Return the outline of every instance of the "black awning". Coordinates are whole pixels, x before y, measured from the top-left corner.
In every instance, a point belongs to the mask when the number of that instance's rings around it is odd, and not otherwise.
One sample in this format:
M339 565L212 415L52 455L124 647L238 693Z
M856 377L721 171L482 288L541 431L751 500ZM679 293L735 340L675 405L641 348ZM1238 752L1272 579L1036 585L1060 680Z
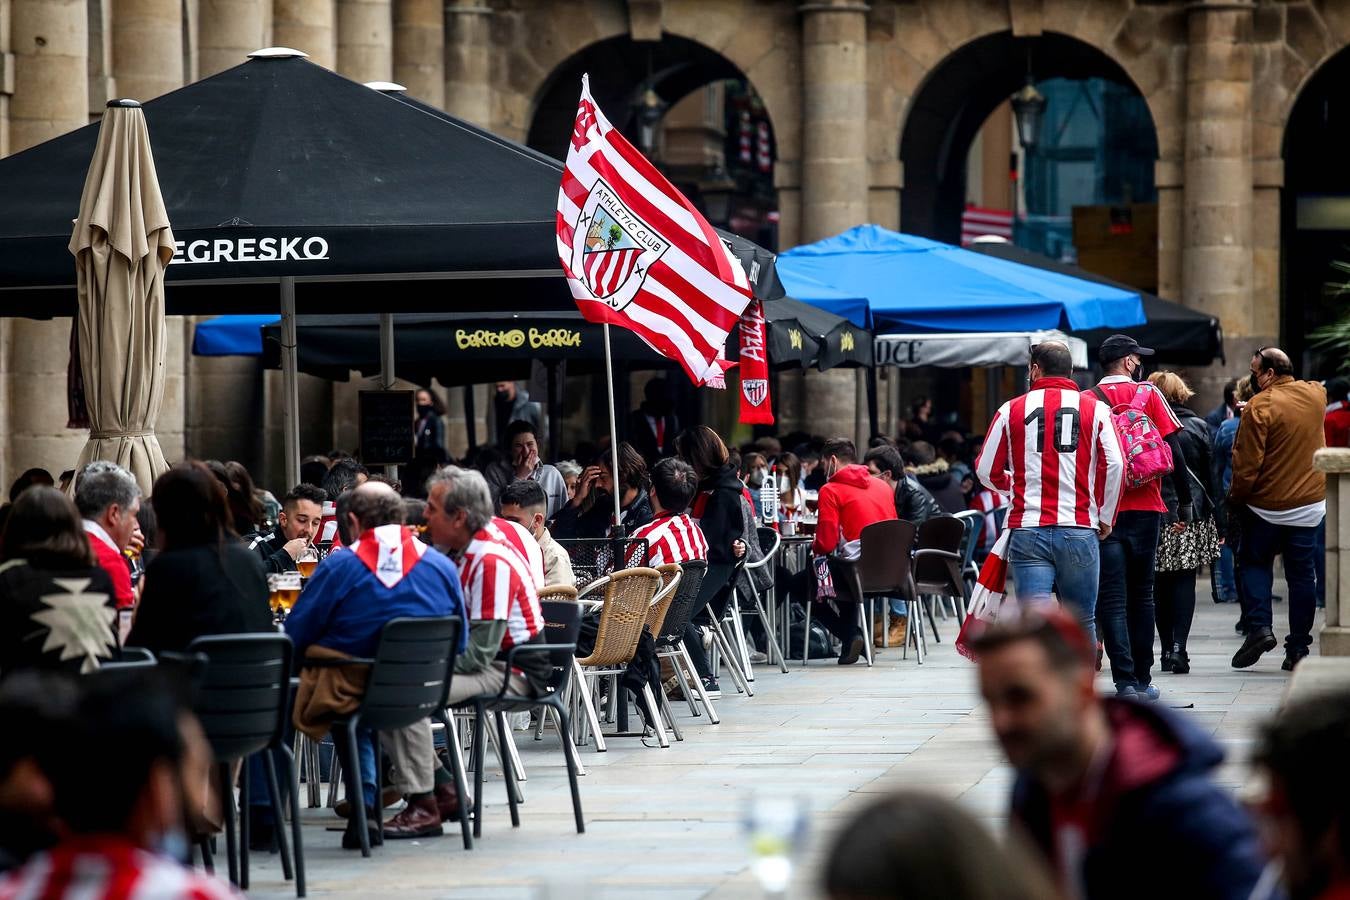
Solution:
M1074 265L1057 261L1043 255L1010 244L975 242L967 248L988 255L1030 266L1123 289L1137 292L1141 299L1147 321L1145 325L1124 329L1141 344L1157 350L1156 361L1176 365L1207 365L1224 356L1221 324L1216 318L1093 273ZM1088 344L1090 360L1095 361L1097 349L1106 338L1121 329L1094 329L1068 332Z
M468 286L481 291L493 275L561 273L556 256L555 209L559 180L557 162L444 114L430 115L297 57L256 59L144 103L160 184L180 251L166 274L170 312L234 312L276 308L277 277L345 284L336 301L366 297L365 308L383 308L389 284L408 278L440 279L439 297L456 306ZM98 131L95 123L0 161L0 190L7 214L0 218L0 315L66 315L74 306L75 266L66 248Z

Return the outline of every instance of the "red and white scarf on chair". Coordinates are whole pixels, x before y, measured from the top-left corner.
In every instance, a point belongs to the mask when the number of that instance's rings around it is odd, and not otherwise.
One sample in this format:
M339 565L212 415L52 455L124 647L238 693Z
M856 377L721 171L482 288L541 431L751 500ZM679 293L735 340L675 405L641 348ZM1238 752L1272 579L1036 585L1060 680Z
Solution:
M356 555L385 587L392 588L408 574L427 550L427 545L418 540L406 526L389 524L365 531L353 549Z
M971 643L982 630L998 619L1006 604L1015 604L1015 600L1010 601L1007 592L1007 549L1012 529L1005 529L998 538L981 568L975 588L972 593L968 612L955 644L959 653L969 659L974 659Z

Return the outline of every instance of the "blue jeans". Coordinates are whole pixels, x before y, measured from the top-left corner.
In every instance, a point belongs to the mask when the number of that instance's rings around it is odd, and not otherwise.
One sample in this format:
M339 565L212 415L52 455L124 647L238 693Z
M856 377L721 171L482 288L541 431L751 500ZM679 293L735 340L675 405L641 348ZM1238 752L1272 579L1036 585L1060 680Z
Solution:
M1237 596L1233 550L1229 543L1225 542L1221 549L1221 554L1214 566L1214 580L1213 591L1217 599L1227 602L1233 602Z
M1318 527L1275 526L1248 510L1244 510L1239 560L1244 616L1250 628L1272 628L1273 561L1276 555L1282 555L1289 596L1289 632L1285 642L1286 651L1306 652L1311 644L1311 631L1315 616L1317 588L1316 579L1316 552Z
M1095 530L1081 527L1049 526L1015 529L1010 538L1008 550L1009 573L1013 581L1018 599L1024 606L1047 605L1056 591L1062 603L1072 608L1093 644L1096 639L1095 616L1098 592L1099 542Z
M361 783L366 807L370 809L378 809L376 799L376 780L377 776L376 763L375 733L368 729L358 728L356 734L357 753ZM336 750L345 766L347 758L347 734L345 728L337 727L331 732Z
M1162 517L1161 513L1148 511L1127 511L1119 513L1111 535L1102 543L1100 573L1100 614L1105 650L1110 660L1113 680L1118 688L1126 686L1145 687L1150 684L1155 630L1154 582L1156 552Z

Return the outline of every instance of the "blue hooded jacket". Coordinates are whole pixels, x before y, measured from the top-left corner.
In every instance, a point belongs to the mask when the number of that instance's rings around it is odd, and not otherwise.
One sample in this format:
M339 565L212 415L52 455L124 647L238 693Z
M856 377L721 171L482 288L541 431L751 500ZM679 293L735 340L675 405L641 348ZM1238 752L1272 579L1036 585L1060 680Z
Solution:
M1213 900L1248 900L1266 864L1253 823L1229 791L1211 781L1211 773L1223 760L1223 750L1195 724L1159 706L1111 698L1104 700L1116 743L1092 809L1081 876L1086 898L1204 897ZM1012 815L1055 868L1054 826L1051 797L1032 776L1019 772L1013 791Z

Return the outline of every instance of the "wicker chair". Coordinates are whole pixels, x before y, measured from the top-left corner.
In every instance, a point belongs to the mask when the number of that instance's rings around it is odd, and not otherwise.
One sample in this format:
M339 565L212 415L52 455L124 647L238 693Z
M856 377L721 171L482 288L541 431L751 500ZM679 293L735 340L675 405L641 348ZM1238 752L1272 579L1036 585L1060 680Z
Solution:
M545 587L538 592L538 597L541 603L548 601L577 601L578 591L574 586L558 584Z
M593 703L591 689L601 677L614 677L615 683L610 693L611 702L617 701L617 678L623 674L635 653L653 603L663 583L662 574L654 569L643 567L617 571L594 582L579 596L579 600L600 607L600 617L594 647L590 655L576 661L578 679L587 721L596 736L597 750L604 750L604 745ZM655 722L659 744L663 747L670 746L659 717ZM659 710L649 687L644 685L644 697L651 711ZM586 595L603 591L603 601L586 601Z

